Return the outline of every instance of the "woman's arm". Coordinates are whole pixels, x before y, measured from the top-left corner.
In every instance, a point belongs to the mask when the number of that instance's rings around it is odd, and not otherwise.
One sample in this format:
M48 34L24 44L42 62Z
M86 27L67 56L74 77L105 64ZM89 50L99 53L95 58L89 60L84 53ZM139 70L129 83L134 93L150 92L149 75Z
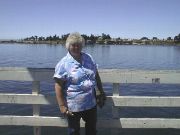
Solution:
M55 88L56 98L60 109L61 113L66 113L67 111L67 107L66 102L64 98L63 88L64 84L64 81L63 81L59 79L55 78Z
M96 74L96 78L97 86L99 90L100 94L104 94L104 91L102 85L101 79L97 70Z
M106 97L105 93L103 89L101 79L97 70L96 75L96 79L98 90L96 90L97 106L98 105L101 109L103 107L105 103Z

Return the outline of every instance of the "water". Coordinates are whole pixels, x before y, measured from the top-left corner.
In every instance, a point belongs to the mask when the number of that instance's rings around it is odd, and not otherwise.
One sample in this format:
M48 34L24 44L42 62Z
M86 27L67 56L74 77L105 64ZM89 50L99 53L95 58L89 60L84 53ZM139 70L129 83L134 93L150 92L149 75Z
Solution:
M84 47L83 51L90 53L98 64L100 68L113 68L144 69L180 69L180 46L141 46L136 45L131 46L125 45L118 46L114 45L108 46L110 45L90 45ZM22 67L48 67L53 68L56 64L67 52L64 46L58 45L37 45L9 44L0 44L0 66L7 67L11 66Z
M165 70L173 70L180 69L180 46L137 46L139 45L133 46L123 45L119 46L113 45L90 45L84 47L83 51L90 53L98 64L99 69L104 68L112 69L110 68L123 69L147 69L154 70L158 69ZM13 44L0 44L0 67L26 67L49 68L54 68L56 64L67 52L64 46L58 45L35 45ZM180 84L125 84L121 84L120 91L120 95L136 95L140 96L144 95L149 96L180 96ZM175 118L180 118L180 109L178 108L136 108L120 108L120 117L152 117ZM31 82L4 81L3 81L0 81L0 93L31 93L32 86ZM13 105L1 104L0 109L0 114L19 115L32 115L32 105ZM21 127L1 126L0 131L0 135L15 135L19 133L29 135L32 131L30 127ZM41 115L59 116L59 109L55 106L41 106ZM54 89L53 82L48 83L46 82L41 82L41 93L46 94L54 94ZM54 135L58 133L59 128L43 128L43 135L50 135L54 131ZM106 90L107 95L112 95L111 88L113 84L104 84L104 87ZM171 135L180 133L179 131L171 131ZM164 134L165 129L161 132L155 131L159 134ZM133 129L129 134L134 134ZM107 118L110 114L107 110ZM139 131L135 130L136 134ZM138 133L141 134L141 131ZM127 134L126 132L123 134Z

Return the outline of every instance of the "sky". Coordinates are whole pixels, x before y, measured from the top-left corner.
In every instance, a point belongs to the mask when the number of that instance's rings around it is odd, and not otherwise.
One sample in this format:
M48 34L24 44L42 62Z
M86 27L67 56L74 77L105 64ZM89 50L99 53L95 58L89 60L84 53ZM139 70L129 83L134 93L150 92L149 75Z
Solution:
M56 34L58 36L69 33L74 32L79 32L82 34L91 35L89 34L100 35L103 33L108 34L113 38L133 38L138 39L144 37L144 36L149 38L156 37L160 39L171 37L173 38L180 33L180 0L0 0L0 39L20 39L32 36L42 36L46 37L51 35L52 36Z

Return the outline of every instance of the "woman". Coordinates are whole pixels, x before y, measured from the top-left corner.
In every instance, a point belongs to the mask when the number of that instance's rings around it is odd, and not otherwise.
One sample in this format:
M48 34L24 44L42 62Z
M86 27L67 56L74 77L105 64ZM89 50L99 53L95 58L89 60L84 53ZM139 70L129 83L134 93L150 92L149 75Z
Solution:
M96 135L96 130L97 110L96 106L97 104L101 107L103 106L106 99L101 82L99 74L97 70L96 64L90 55L86 53L82 52L82 47L84 46L85 42L84 38L78 33L71 33L68 37L66 41L66 47L68 51L67 55L61 59L59 63L56 65L54 77L55 81L55 88L56 96L60 109L61 113L65 114L67 116L68 124L68 135L80 135L80 119L82 118L85 122L85 127L86 135ZM100 94L98 100L96 100L96 93L95 91L96 85L99 90Z

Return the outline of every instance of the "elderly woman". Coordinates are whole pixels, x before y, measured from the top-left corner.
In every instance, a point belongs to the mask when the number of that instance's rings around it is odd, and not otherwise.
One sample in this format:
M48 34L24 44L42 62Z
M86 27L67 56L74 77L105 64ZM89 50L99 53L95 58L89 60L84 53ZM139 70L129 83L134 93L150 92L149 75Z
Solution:
M55 72L54 76L55 82L55 88L56 96L60 109L61 113L65 114L67 116L68 124L68 135L80 135L80 119L82 118L85 122L85 127L86 135L96 135L96 131L97 109L98 104L101 108L104 104L105 99L105 94L102 86L100 77L98 73L96 64L93 59L89 54L82 52L82 47L84 46L85 42L84 38L78 33L73 33L68 36L66 43L66 47L68 51L67 55L61 59L55 68ZM97 100L95 88L97 87L100 94Z

